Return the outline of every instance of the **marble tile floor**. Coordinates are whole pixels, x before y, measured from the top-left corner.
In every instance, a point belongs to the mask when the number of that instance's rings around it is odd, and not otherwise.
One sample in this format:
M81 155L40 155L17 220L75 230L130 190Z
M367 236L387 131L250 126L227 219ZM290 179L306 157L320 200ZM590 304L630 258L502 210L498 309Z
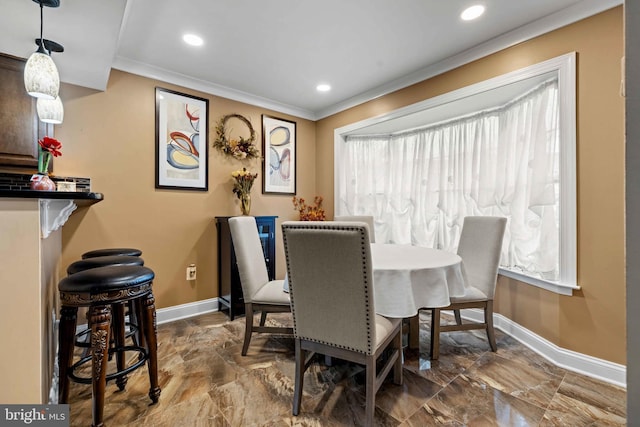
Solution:
M159 375L162 392L158 405L149 405L147 368L142 368L131 374L125 391L121 393L113 382L107 385L104 422L106 426L354 426L364 423L364 376L362 367L337 360L328 368L321 357L306 372L301 413L295 418L291 413L294 379L294 346L292 338L255 333L247 356L240 355L244 330L244 317L229 321L224 313L215 312L158 326ZM514 339L497 330L498 352L491 352L482 331L442 333L440 361L432 362L428 359L429 315L421 314L421 351L405 349L404 385L394 385L390 378L383 384L376 397L376 426L572 426L626 426L626 390L555 366ZM91 390L89 385L71 383L70 415L72 427L91 425ZM272 324L290 324L290 315L281 314L267 320Z

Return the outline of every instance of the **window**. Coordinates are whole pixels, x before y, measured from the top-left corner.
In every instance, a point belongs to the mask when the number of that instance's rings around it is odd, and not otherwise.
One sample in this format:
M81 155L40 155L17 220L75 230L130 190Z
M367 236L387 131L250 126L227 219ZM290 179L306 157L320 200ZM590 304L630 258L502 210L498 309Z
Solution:
M574 54L570 54L426 101L382 117L336 130L336 214L368 214L376 217L376 235L381 241L414 244L455 250L463 218L469 215L496 215L510 218L501 261L501 274L569 296L577 287L575 275L575 87Z

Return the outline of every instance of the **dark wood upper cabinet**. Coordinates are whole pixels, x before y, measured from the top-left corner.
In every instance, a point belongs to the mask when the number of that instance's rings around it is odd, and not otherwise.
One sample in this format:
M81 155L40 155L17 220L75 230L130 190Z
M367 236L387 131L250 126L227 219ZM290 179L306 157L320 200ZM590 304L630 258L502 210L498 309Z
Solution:
M53 126L39 121L36 108L36 99L28 95L24 87L23 73L26 60L0 53L0 166L6 166L20 168L37 169L38 151L37 141L46 135L52 136L51 132Z

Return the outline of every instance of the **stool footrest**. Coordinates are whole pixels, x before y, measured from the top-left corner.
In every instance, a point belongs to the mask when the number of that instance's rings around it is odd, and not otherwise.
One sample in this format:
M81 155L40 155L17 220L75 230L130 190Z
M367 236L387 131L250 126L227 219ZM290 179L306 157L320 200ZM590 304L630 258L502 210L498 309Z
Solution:
M87 338L91 332L91 328L86 328L75 335L76 340L75 342L75 346L85 348L90 348L91 345ZM130 328L125 331L125 339L133 337L135 338L139 331L138 325L134 323L127 322L124 324Z
M119 349L110 349L110 353L118 351L118 350L123 352L132 351L138 352L139 354L138 360L130 366L126 367L125 369L110 373L107 373L106 378L107 382L127 375L142 366L148 360L148 354L145 348L138 346L126 346ZM92 377L83 377L75 374L76 369L89 362L92 360L92 356L88 355L75 362L71 367L68 377L75 382L85 384L92 384Z

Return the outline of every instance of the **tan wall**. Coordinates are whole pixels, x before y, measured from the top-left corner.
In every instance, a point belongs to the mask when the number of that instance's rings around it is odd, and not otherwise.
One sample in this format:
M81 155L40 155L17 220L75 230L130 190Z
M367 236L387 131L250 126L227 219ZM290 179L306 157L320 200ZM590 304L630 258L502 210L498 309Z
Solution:
M50 377L44 375L42 360L45 351L43 347L42 303L41 250L39 205L37 200L13 199L3 199L0 203L0 267L5 288L0 303L0 337L4 351L0 352L0 377L5 386L0 388L0 400L3 404L34 403L45 403L48 392L47 382Z
M261 148L261 114L268 114L297 122L297 193L307 198L315 193L315 123L309 121L126 73L112 70L107 90L100 92L69 85L63 85L61 96L65 105L65 122L55 129L55 135L63 144L63 155L55 160L54 173L63 176L91 177L93 191L104 193L104 201L74 213L63 229L63 267L76 260L84 251L104 247L136 247L142 250L145 263L155 271L154 291L158 309L217 297L217 260L215 216L239 215L238 199L232 193L231 171L244 167L260 173L252 189L252 215L278 215L278 225L284 220L296 218L290 196L261 195L261 162L230 160L211 147L209 155L209 188L208 192L155 189L155 85L209 99L209 128L210 146L215 138L215 123L225 114L240 113L249 119L257 133L257 143ZM284 277L284 263L281 237L277 235L277 277ZM186 268L191 262L197 265L197 281L186 282Z
M502 278L499 282L496 299L497 311L561 347L618 363L625 364L625 345L624 200L624 101L619 92L621 73L620 59L623 55L623 21L622 6L504 50L451 71L321 120L317 124L317 192L325 196L328 216L333 214L333 129L368 118L573 51L577 51L578 135L577 158L578 170L578 280L583 289L570 298Z

